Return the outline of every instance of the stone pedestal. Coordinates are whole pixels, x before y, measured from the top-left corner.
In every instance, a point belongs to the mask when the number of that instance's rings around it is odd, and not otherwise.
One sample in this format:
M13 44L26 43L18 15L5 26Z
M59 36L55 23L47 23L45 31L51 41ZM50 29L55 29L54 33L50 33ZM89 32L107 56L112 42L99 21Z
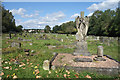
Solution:
M95 61L105 61L107 60L103 58L103 46L98 46L97 53L97 57L93 58Z
M46 59L43 63L43 69L45 70L49 70L50 68L50 62L47 60Z
M73 54L74 55L89 56L90 56L92 55L88 52L87 47L87 42L85 41L78 41L76 45L76 48Z

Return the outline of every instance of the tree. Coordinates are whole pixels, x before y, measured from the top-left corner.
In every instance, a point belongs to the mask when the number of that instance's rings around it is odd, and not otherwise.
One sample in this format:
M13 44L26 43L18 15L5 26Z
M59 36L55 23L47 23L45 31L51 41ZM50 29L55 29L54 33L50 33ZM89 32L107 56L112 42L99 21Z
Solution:
M21 32L23 27L24 26L21 25L17 26L16 30L17 29L16 31L19 32Z
M90 16L89 26L88 33L89 35L104 36L119 36L120 34L120 25L119 27L120 23L120 14L119 16L120 12L120 9L116 9L116 10L117 11L113 10L108 9L108 10L103 11L105 12L101 11L98 11L100 10L95 11L91 17Z
M22 28L19 26L20 27L16 27L14 16L13 16L11 11L10 13L8 9L7 11L4 7L0 6L2 9L2 31L3 33L10 32L17 32L21 31Z
M50 26L48 25L46 25L44 29L45 33L49 33L51 30Z
M60 26L56 25L53 27L53 32L58 33L62 33L67 34L76 33L77 32L76 27L76 26L75 22L71 21L70 21L66 23L64 23L61 25Z

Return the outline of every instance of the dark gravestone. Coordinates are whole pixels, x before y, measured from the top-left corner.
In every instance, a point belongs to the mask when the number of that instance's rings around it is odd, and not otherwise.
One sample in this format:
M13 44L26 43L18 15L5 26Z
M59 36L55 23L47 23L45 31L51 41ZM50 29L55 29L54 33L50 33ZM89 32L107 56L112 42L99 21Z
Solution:
M18 34L22 36L22 33Z
M74 61L77 62L92 62L92 59L88 58L75 58Z
M19 48L21 48L21 43L19 43Z
M27 57L28 56L30 55L29 51L30 53L30 49L24 49L24 51Z
M9 37L11 40L12 36L11 38L11 33L9 33Z

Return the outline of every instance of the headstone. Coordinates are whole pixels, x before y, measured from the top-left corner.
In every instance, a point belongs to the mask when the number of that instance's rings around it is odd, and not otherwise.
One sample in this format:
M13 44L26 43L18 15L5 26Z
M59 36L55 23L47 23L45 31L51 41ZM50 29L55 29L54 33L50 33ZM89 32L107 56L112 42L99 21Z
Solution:
M45 70L49 70L50 68L50 64L49 60L45 60L43 63L43 69Z
M98 46L97 53L98 57L103 57L103 46Z
M11 47L14 47L21 48L21 43L13 42L11 43Z
M21 43L19 43L19 48L21 48Z
M97 40L99 40L99 36L98 35Z
M76 21L76 25L78 33L77 31L76 36L77 42L76 47L78 48L76 48L74 53L72 54L75 55L81 55L88 56L92 55L88 52L87 48L87 44L86 39L88 28L89 22L89 18L88 17L84 17L84 12L81 12L81 16L79 19L79 16L77 17L75 21Z
M63 39L61 39L61 42L63 42Z
M97 57L93 58L95 61L105 61L107 60L103 58L103 46L98 46L97 53Z
M24 49L24 51L27 57L28 56L30 55L29 51L30 53L30 49Z
M9 35L10 40L12 37L10 32Z
M24 40L22 38L18 37L18 40Z
M49 44L48 49L52 49L56 48L56 46L52 46L50 45Z
M29 44L32 45L32 43Z
M18 34L22 36L22 33Z
M58 53L54 52L53 51L53 55L56 55Z

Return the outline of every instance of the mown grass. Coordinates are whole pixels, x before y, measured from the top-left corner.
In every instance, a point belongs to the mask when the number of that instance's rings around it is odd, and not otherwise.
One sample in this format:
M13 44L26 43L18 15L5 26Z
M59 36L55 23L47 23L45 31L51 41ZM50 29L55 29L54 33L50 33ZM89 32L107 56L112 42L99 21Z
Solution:
M53 56L52 52L63 53L72 53L74 52L74 48L64 48L64 47L52 49L48 49L47 45L60 46L67 45L71 45L76 41L75 36L71 35L68 36L64 35L56 34L58 35L52 34L47 34L49 40L36 40L36 38L37 37L42 34L34 34L30 37L25 37L18 35L16 35L24 39L32 39L32 41L21 41L22 45L22 49L30 49L32 52L32 50L36 51L34 53L30 52L32 54L36 54L33 56L26 56L24 51L17 51L12 53L6 54L2 54L2 63L3 71L4 75L1 77L6 78L13 78L14 74L15 75L19 78L36 78L36 76L42 76L40 77L43 78L77 78L86 78L87 75L91 76L91 78L116 78L116 76L112 77L107 75L101 75L96 73L92 73L86 72L76 73L75 71L71 70L69 70L70 73L68 75L68 70L67 72L64 68L59 68L55 70L46 71L42 69L43 65L43 61L46 60L51 60L51 59ZM117 45L114 43L113 43L109 46L108 46L105 44L101 44L101 42L99 41L93 41L87 40L88 44L88 49L91 54L97 54L97 46L102 45L104 48L104 54L110 55L110 56L119 61L118 54L118 45ZM7 34L3 34L2 42L2 46L3 50L5 48L7 49L12 41L18 42L17 37L13 37L12 39L6 39L5 37L9 35ZM14 63L14 59L25 64L24 66L20 67L18 66L21 64L16 64ZM35 70L38 69L39 71L40 72L36 75L34 74L36 73ZM4 69L4 67L9 67L9 69ZM59 39L63 39L63 42L59 40ZM29 44L32 43L32 45ZM37 36L35 37L33 36ZM57 39L54 39L55 38ZM9 43L6 43L7 42Z

